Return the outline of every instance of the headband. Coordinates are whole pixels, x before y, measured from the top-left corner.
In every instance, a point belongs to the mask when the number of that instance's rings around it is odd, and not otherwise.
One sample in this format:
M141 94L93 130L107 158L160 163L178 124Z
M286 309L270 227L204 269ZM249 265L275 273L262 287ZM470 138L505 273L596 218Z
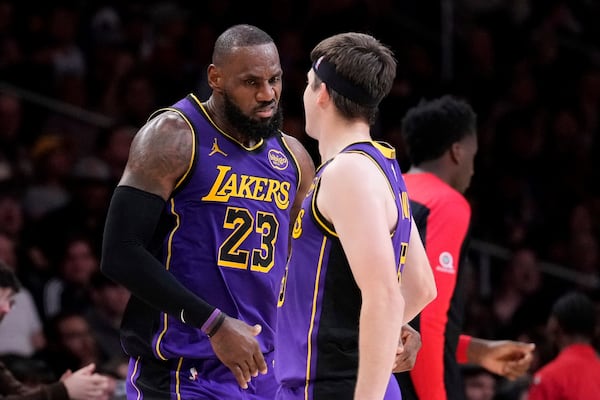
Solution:
M322 56L313 63L312 68L316 75L333 90L334 90L344 97L354 102L363 106L374 107L378 105L379 101L366 92L363 88L351 82L347 79L336 72L336 67L334 64L327 61Z

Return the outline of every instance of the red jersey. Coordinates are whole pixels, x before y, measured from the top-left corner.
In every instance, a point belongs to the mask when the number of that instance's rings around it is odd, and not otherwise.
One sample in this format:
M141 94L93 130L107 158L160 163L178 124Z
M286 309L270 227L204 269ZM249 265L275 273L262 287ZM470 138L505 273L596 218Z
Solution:
M556 358L538 371L534 376L528 395L528 400L594 400L600 398L600 360L594 348L586 344L574 344L563 349Z
M404 175L414 219L424 244L434 275L438 293L436 299L431 302L411 324L420 331L422 343L415 366L409 374L397 374L404 399L437 400L451 399L455 400L464 399L464 391L457 361L457 351L459 338L462 327L464 310L463 270L461 266L470 222L471 208L464 196L432 173L416 173Z

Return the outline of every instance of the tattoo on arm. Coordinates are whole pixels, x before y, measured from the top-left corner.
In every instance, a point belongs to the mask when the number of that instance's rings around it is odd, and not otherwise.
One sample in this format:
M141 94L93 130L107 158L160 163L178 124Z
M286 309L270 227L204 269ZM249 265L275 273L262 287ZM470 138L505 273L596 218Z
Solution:
M190 127L178 114L171 112L166 112L150 120L137 134L131 146L128 162L119 185L127 185L156 194L167 200L171 194L178 180L187 171L192 155L192 147L193 135Z

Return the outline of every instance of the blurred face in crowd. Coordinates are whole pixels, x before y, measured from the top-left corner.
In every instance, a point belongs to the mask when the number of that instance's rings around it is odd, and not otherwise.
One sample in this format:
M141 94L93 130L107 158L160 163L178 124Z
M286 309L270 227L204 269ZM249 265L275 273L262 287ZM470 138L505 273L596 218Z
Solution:
M487 372L484 372L471 376L465 378L465 391L467 400L492 400L495 394L495 380L493 376Z
M23 211L22 206L18 199L12 196L0 196L0 226L2 226L3 231L12 235L16 235L22 230L24 222L23 219Z
M6 234L0 233L0 260L6 264L14 270L17 266L17 258L14 240L7 236Z
M115 285L107 285L101 288L95 289L92 293L94 301L107 315L113 318L119 318L123 316L128 301L130 296L130 292L126 288L121 285Z
M69 244L64 258L62 271L65 280L74 284L84 286L88 284L92 275L98 268L98 261L91 248L88 242L84 240L75 240Z
M97 350L96 343L92 334L89 326L84 318L80 316L74 315L61 320L57 326L57 331L61 345L68 351L78 359L84 362L89 362L94 360L97 356Z
M14 304L14 300L15 292L10 288L4 288L0 287L0 323L4 317L12 308Z

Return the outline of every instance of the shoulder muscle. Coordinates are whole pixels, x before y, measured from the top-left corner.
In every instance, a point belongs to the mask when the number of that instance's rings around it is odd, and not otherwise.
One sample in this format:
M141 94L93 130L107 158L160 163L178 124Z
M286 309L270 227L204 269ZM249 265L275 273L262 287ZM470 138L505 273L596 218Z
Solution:
M178 115L172 112L165 112L147 122L139 131L132 142L128 162L119 185L127 185L159 195L164 199L168 199L172 192L178 179L183 175L189 166L192 155L193 134L188 124Z

